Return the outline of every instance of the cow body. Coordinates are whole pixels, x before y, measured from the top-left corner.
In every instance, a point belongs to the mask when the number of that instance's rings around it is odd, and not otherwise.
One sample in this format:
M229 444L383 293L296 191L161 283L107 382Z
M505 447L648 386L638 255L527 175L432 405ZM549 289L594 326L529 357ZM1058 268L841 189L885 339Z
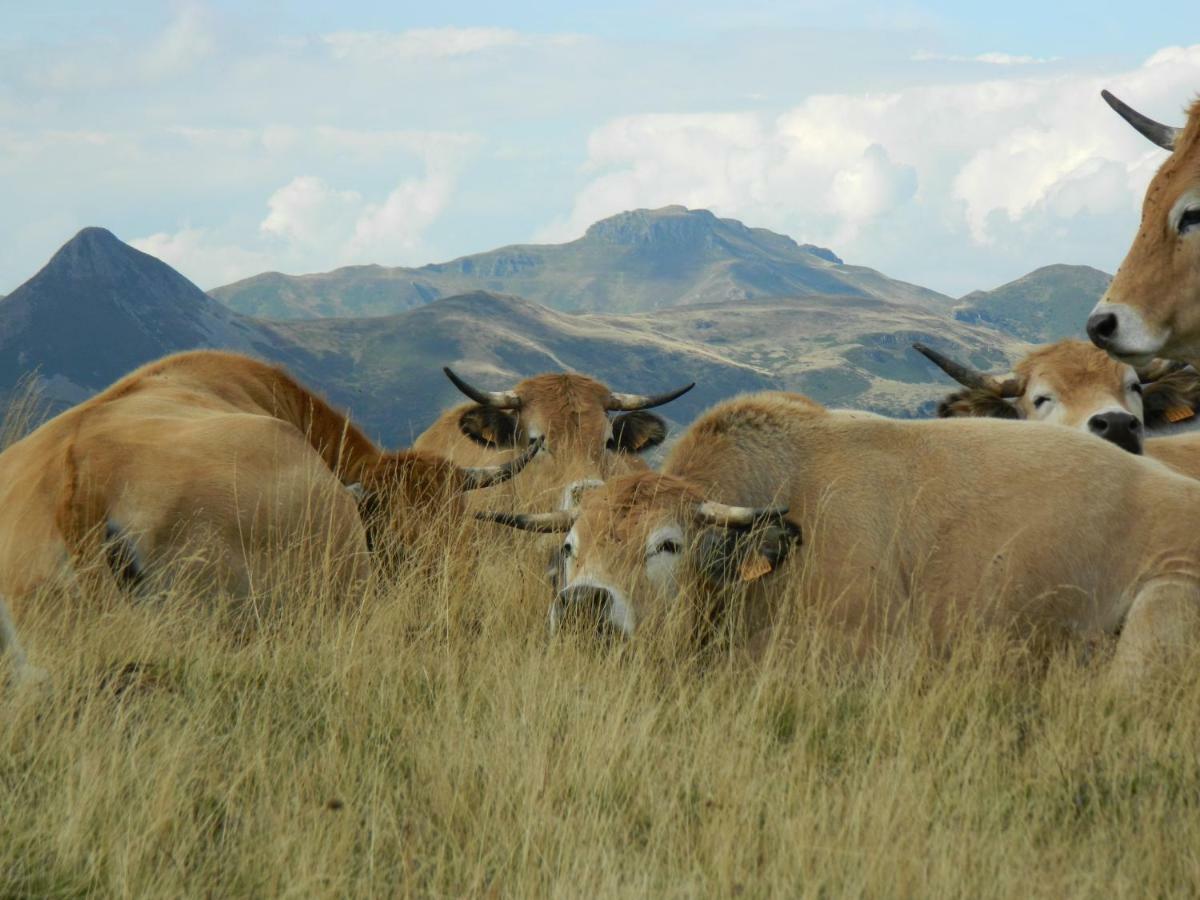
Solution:
M614 479L583 497L568 534L569 557L558 602L574 600L573 588L588 587L591 606L618 610L608 620L627 632L650 625L685 596L692 604L705 594L681 590L709 568L712 543L697 510L710 501L756 508L787 506L787 518L804 538L785 558L774 535L733 555L726 579L757 582L763 588L749 610L750 626L763 628L773 619L772 604L785 597L818 606L866 651L884 636L915 623L927 623L937 644L949 646L968 621L978 621L1025 640L1113 634L1124 625L1117 657L1118 671L1135 676L1162 644L1191 638L1200 597L1200 485L1110 445L1058 426L1035 428L993 420L907 422L828 411L798 395L771 393L736 399L718 406L695 422L672 450L661 472Z
M353 591L367 575L369 530L385 526L407 539L417 536L447 512L461 512L461 491L489 482L492 471L465 469L424 453L381 451L342 415L279 368L234 354L197 350L166 358L135 371L93 398L57 416L0 454L0 594L8 598L19 621L24 603L44 585L64 575L70 582L86 563L96 561L127 587L163 587L185 578L202 593L248 594L280 567L280 553L300 553L322 585L337 597Z

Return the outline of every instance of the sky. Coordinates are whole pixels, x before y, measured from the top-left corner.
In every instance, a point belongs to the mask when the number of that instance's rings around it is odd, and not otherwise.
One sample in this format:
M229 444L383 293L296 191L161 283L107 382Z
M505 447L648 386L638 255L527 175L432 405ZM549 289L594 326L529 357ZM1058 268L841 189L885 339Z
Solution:
M1072 2L922 3L618 0L599 4L343 2L339 3L210 0L16 3L0 0L0 294L25 281L79 228L100 224L209 289L263 271L314 272L352 264L421 265L514 243L571 241L595 221L626 209L684 203L831 248L844 259L956 296L997 286L1042 265L1064 262L1115 270L1132 238L1144 187L1165 155L1120 122L1097 95L1104 86L1149 115L1176 125L1200 88L1200 27L1187 34L1177 23L1195 20L1193 4L1162 2L1152 10Z

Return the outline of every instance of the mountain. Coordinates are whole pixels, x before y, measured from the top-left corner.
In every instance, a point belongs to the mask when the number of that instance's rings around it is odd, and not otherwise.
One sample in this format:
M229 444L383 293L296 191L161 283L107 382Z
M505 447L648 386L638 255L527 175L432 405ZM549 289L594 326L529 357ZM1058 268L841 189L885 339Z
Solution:
M1060 264L1040 268L1016 280L989 291L976 291L964 296L954 311L954 317L961 322L994 326L1032 343L1050 342L1068 337L1083 337L1083 326L1089 312L1107 289L1113 277L1092 267Z
M727 358L770 376L781 388L800 392L830 406L859 408L900 417L929 415L949 385L944 375L911 349L912 342L920 341L982 369L1005 368L1027 345L990 327L957 322L943 314L871 298L819 295L815 296L752 299L739 304L703 304L626 317L586 317L673 340L699 344Z
M699 343L660 336L645 326L557 312L519 298L480 291L444 299L397 316L362 319L327 319L278 324L281 334L323 360L325 385L332 398L350 408L358 420L392 444L407 444L449 406L466 401L440 371L447 364L472 382L488 388L505 389L525 377L545 371L582 371L622 392L655 393L695 381L697 387L661 412L681 425L718 400L735 393L773 388L780 384L771 373L737 361Z
M58 250L39 272L0 301L0 396L6 394L27 372L40 371L45 397L55 409L79 401L137 366L171 352L198 347L221 347L296 361L303 353L285 345L271 328L228 310L166 264L127 245L103 228L85 228Z
M695 380L697 387L661 412L680 426L717 401L742 392L769 389L798 390L822 402L904 416L927 415L949 387L943 374L911 349L912 341L922 341L982 368L1004 368L1025 346L1006 335L911 307L868 298L836 296L752 299L736 305L704 304L629 316L560 313L515 297L475 292L444 299L397 316L362 319L326 319L276 324L282 336L323 361L322 377L333 399L348 405L369 429L393 442L408 443L447 406L464 401L439 370L446 364L486 389L504 389L526 376L544 371L567 370L587 372L620 391L652 393Z
M847 265L828 249L799 244L786 236L719 217L706 210L671 206L660 209L625 212L593 224L582 238L565 244L517 245L418 268L391 268L373 265L342 268L329 273L295 276L267 272L211 291L213 298L244 314L279 319L395 314L441 297L481 290L517 296L565 312L633 313L697 303L736 302L759 297L820 294L866 297L947 310L953 302L941 294L887 277L869 268Z
M39 273L0 303L0 396L10 394L20 378L36 368L54 411L86 397L142 363L174 351L198 347L224 347L283 363L306 383L351 412L370 434L391 446L406 445L445 408L463 399L439 371L448 364L482 387L503 388L539 371L572 370L588 373L625 392L656 392L695 380L697 388L661 411L677 426L685 425L704 408L735 393L774 388L798 390L830 405L856 407L899 416L927 415L950 386L942 373L909 346L919 340L981 368L1002 369L1028 345L987 324L969 323L910 302L893 302L862 294L814 294L692 304L627 315L561 312L521 298L482 291L443 298L396 315L371 318L265 322L228 311L164 263L131 248L103 229L86 229L65 245Z

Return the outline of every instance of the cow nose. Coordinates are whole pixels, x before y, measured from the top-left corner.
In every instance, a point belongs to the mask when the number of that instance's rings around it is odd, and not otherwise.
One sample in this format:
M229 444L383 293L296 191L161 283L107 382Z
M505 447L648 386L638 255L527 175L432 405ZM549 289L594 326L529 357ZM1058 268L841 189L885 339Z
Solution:
M1137 417L1125 412L1114 411L1095 415L1088 420L1088 431L1134 454L1141 454L1143 435L1142 423Z
M606 588L588 585L568 586L559 592L556 598L558 624L564 625L571 624L595 626L599 630L606 630L610 628L609 614L613 600L613 594Z
M1108 349L1113 343L1118 327L1118 322L1116 314L1112 312L1093 313L1088 319L1086 325L1086 331L1093 344L1102 349Z

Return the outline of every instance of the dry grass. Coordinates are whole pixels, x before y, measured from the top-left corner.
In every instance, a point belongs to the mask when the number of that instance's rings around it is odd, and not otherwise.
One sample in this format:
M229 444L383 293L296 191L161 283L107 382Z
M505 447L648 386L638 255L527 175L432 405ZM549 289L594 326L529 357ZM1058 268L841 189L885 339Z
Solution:
M545 543L472 523L364 597L332 597L303 575L247 611L176 595L142 600L47 595L20 617L31 660L51 671L53 682L0 695L0 897L123 896L1061 896L1194 894L1200 881L1200 657L1136 696L1115 695L1102 686L1102 662L1084 665L1065 655L1031 676L1000 641L969 637L951 659L935 658L915 640L861 666L829 662L820 627L754 665L718 648L699 655L647 639L608 647L580 637L546 638Z

